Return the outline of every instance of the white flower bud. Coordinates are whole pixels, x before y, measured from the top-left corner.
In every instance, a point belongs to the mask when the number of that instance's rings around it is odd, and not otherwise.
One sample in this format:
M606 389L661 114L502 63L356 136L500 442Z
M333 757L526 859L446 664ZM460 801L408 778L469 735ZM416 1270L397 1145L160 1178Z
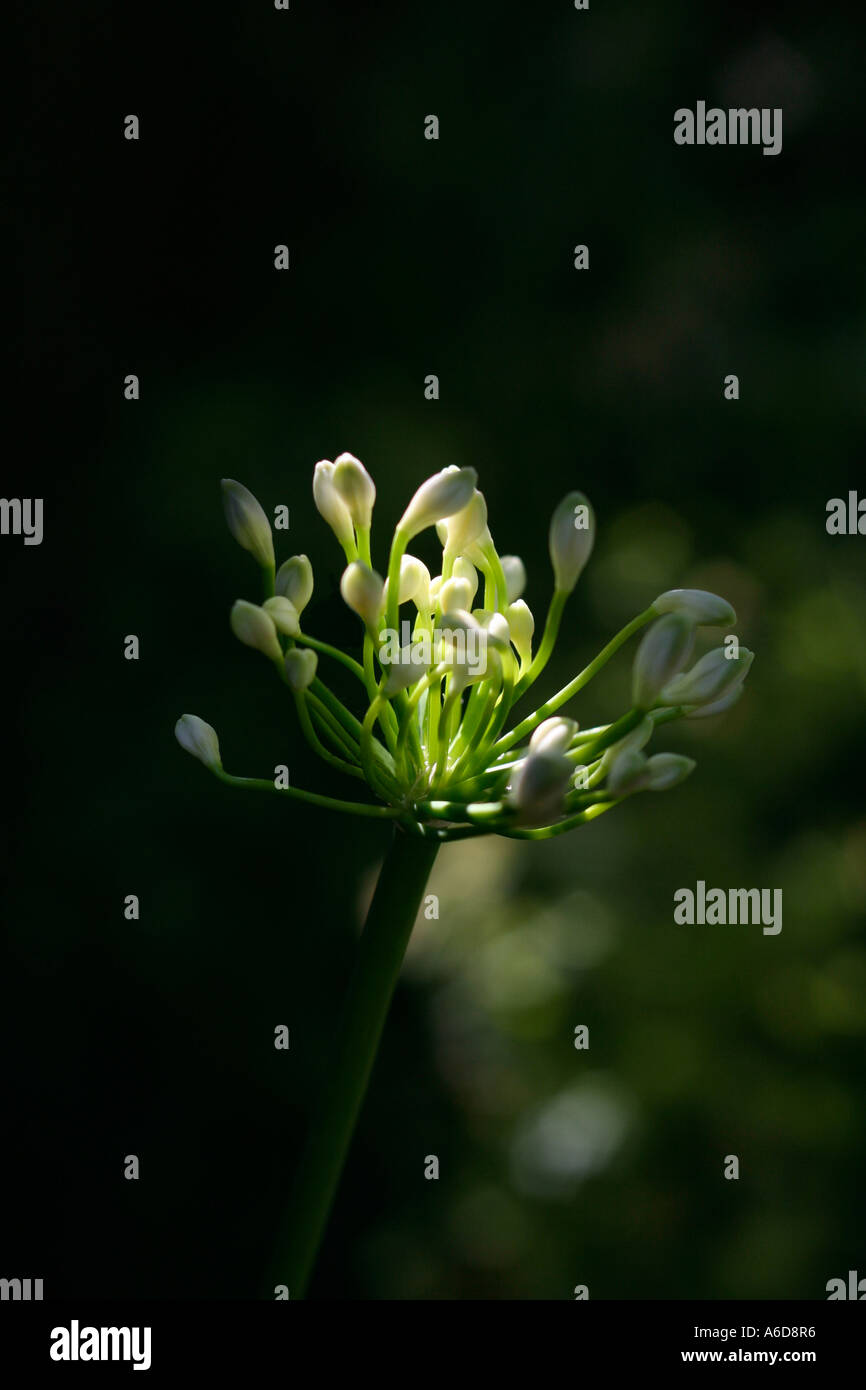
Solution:
M491 612L483 624L489 635L500 647L503 652L510 652L511 633L507 619L503 614L496 612Z
M526 666L531 662L531 647L535 624L533 615L527 604L522 599L518 599L508 607L505 615L509 624L512 642L518 654L522 668Z
M287 598L294 606L299 616L312 598L314 584L312 567L307 555L301 554L290 558L282 564L277 572L275 582L275 593Z
M678 673L690 656L694 643L695 629L692 620L680 614L668 614L652 624L640 643L633 666L633 705L639 709L649 709L655 704L663 687Z
M591 554L595 536L595 518L590 504L582 493L576 491L568 494L555 509L550 525L549 538L549 551L555 579L555 588L558 592L568 594L573 590L581 573Z
M463 553L466 558L471 561L476 568L484 570L489 564L489 557L491 550L495 549L492 536L489 529L486 525L484 529L473 542L466 545ZM444 545L445 538L444 534L439 537Z
M467 610L471 602L471 591L469 581L453 577L442 583L438 597L439 606L443 614L458 610Z
M452 577L467 581L469 585L469 599L465 606L469 609L478 590L479 582L477 570L472 562L462 554L455 559L452 571Z
M740 648L738 657L727 657L724 648L720 647L713 650L700 659L690 670L679 675L666 684L661 693L661 698L665 705L689 705L704 706L716 703L742 684L754 659L754 654L746 648Z
M272 532L267 516L255 496L245 487L234 479L222 479L221 485L225 515L230 532L239 544L252 554L262 568L273 568L275 561Z
M566 717L554 716L540 723L531 736L529 747L532 752L565 753L578 729L578 723Z
M297 638L301 631L296 608L290 600L283 596L277 595L266 600L262 606L264 611L269 615L278 631L293 638Z
M341 579L340 587L342 596L350 609L360 616L368 628L375 628L383 609L384 593L384 582L380 576L360 561L354 561L346 568Z
M411 539L421 531L452 515L465 507L472 497L477 481L477 472L472 468L451 467L443 470L425 481L415 493L400 521L398 529Z
M220 770L222 766L218 738L215 729L196 715L184 714L175 724L175 735L182 748L212 770Z
M487 527L487 505L482 493L476 489L467 504L440 524L445 533L444 540L439 525L436 531L443 543L445 553L449 556L459 555L469 546L476 542Z
M401 560L398 605L413 600L420 611L425 611L425 605L429 603L430 574L422 561L411 555L402 555ZM387 610L390 582L386 579L384 584L383 609Z
M334 464L326 459L315 464L313 480L313 494L315 504L319 512L331 528L340 544L345 548L354 546L354 533L351 515L348 508L336 489L333 478Z
M501 556L501 563L505 578L507 601L510 605L521 597L526 585L526 574L525 567L521 558L515 555Z
M661 594L651 605L657 614L676 613L682 614L698 625L733 625L736 621L736 615L732 606L724 599L707 591L691 589L674 589Z
M273 619L263 608L243 600L237 600L232 608L230 618L231 627L236 637L245 644L260 651L274 661L282 659L282 652Z
M671 753L659 753L649 758L646 765L646 789L653 791L666 790L682 782L694 769L696 765L694 759Z
M359 529L368 529L371 524L373 507L376 496L376 488L370 475L358 459L348 453L344 453L334 460L332 480L337 493L345 504L355 527Z
M562 754L544 749L530 753L515 769L507 796L508 803L517 811L521 824L540 825L549 823L559 817L564 807L564 797L573 772L572 765Z
M284 663L287 683L294 693L300 693L307 689L315 677L318 663L318 658L315 652L307 648L294 647L285 654Z
M388 665L384 688L384 694L389 698L412 685L425 676L429 669L429 663L425 658L424 648L419 644L411 643L401 649L398 660Z

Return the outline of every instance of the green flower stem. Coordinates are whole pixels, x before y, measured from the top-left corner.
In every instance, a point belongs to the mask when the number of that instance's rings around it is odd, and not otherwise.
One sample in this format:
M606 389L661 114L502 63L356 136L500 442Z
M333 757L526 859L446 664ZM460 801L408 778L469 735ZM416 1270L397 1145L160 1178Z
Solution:
M398 631L399 589L402 557L406 550L409 538L405 532L398 528L394 534L390 552L387 578L388 582L388 595L385 627L392 631Z
M649 608L636 617L615 635L592 662L567 685L531 715L526 718L497 743L496 748L497 753L505 752L530 733L545 719L554 713L574 695L584 688L628 639L658 615L653 608Z
M521 677L515 688L514 695L514 702L521 698L543 671L551 655L557 638L562 617L569 594L559 590L554 590L548 610L542 640L536 653L528 669Z
M359 765L358 748L352 742L340 725L314 695L308 693L309 708L314 726L320 735L328 739L334 752Z
M360 768L331 753L321 742L313 726L307 706L307 692L297 692L294 697L299 720L305 736L313 749L325 762L348 775L364 780L364 775Z
M360 743L362 731L362 724L342 703L317 676L308 689L322 701L356 743ZM373 740L372 752L382 765L386 774L393 780L394 764L389 753L378 740Z
M373 731L381 711L381 707L385 702L382 693L376 695L368 710L361 730L360 753L362 764L367 782L376 793L387 800L391 794L383 784L385 773L376 768L374 758L378 741L374 737Z
M325 808L351 814L381 819L390 819L395 820L403 814L399 808L344 801L293 787L279 788L269 779L240 777L229 774L223 769L213 769L215 776L225 784L246 789L270 792L284 798L302 801Z
M321 1092L321 1104L297 1170L292 1198L277 1248L277 1256L271 1272L272 1284L287 1284L291 1300L304 1297L340 1179L377 1052L381 1034L407 946L438 849L438 841L411 837L396 832L383 864L362 936L330 1082Z
M354 674L359 681L364 685L364 672L362 666L347 654L325 642L315 639L305 632L301 632L296 639L298 644L307 646L320 653L326 655L339 662Z
M539 828L509 828L502 826L497 826L497 833L510 838L541 840L556 837L579 825L589 822L627 798L621 797L614 800L609 800L596 804L553 825Z

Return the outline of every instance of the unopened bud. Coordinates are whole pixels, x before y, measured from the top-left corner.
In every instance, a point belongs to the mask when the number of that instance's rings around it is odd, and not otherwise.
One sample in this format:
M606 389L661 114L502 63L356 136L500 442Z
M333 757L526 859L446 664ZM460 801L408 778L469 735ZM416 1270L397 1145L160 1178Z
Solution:
M273 568L275 561L272 532L267 516L255 496L244 486L235 480L226 478L222 480L221 485L225 515L230 532L239 544L252 554L262 568Z
M694 760L685 756L671 753L658 753L647 759L646 772L647 776L646 789L653 791L666 790L677 785L690 775L696 765Z
M564 753L569 747L572 740L578 729L578 722L559 715L543 721L531 735L529 747L532 752Z
M315 464L313 480L313 493L315 505L322 516L331 528L340 544L345 549L354 547L354 533L351 515L348 508L336 489L333 478L334 464L326 459Z
M463 553L466 548L476 542L487 527L487 506L483 495L476 489L467 504L441 523L445 533L443 538L437 527L445 552L449 557Z
M595 536L595 521L591 506L583 494L576 491L568 494L555 509L550 525L549 538L549 551L555 579L555 588L558 592L568 594L573 590L581 573L591 554Z
M694 707L687 710L686 718L692 719L709 717L724 712L738 702L743 693L743 682L741 681L718 700L706 705Z
M663 688L681 669L690 656L694 644L695 628L691 619L679 614L668 614L653 623L643 637L636 654L633 669L633 705L639 709L649 709L655 704Z
M438 597L439 606L443 614L458 610L468 610L472 597L470 584L467 580L453 577L442 583Z
M294 638L300 636L300 626L296 608L288 599L280 595L267 599L262 605L263 609L270 617L279 632Z
M360 561L354 561L346 568L341 579L340 587L342 596L350 609L360 616L368 628L374 628L383 609L384 593L384 582L380 576Z
M370 529L373 507L376 496L376 488L370 475L358 459L348 453L344 453L334 460L333 483L337 493L346 506L354 526L358 529Z
M560 815L564 805L564 796L571 779L572 769L571 763L560 753L539 750L529 754L515 770L507 798L510 805L517 811L520 822L529 825L539 825L549 823Z
M657 614L677 613L684 615L697 625L733 625L736 621L736 615L732 606L724 599L707 591L692 589L673 589L665 592L656 599L651 606Z
M478 574L474 564L464 555L460 555L455 558L451 577L464 580L469 584L469 599L465 607L470 608L478 590L479 582Z
M742 684L755 657L747 648L740 648L738 657L728 657L724 648L717 648L703 656L688 672L682 673L666 684L661 693L662 702L667 705L687 705L704 706L716 703Z
M275 582L275 593L287 598L294 606L299 616L312 598L314 583L312 566L307 556L303 554L292 557L284 562L277 572Z
M182 748L200 761L211 770L220 770L222 766L218 738L215 729L196 715L184 714L175 724L175 735Z
M613 796L626 795L647 788L647 771L648 759L638 749L628 748L619 752L614 758L607 774L606 789Z
M518 599L507 608L506 613L513 644L518 654L522 668L526 666L531 662L531 648L535 624L533 614L524 600Z
M425 481L415 493L400 521L398 529L410 539L426 528L453 515L467 505L472 497L477 481L477 472L472 468L451 467L443 470Z
M284 663L287 683L294 693L300 693L307 689L315 677L318 663L317 653L307 648L294 647L285 654Z
M263 608L243 600L237 600L231 609L230 622L233 633L244 644L260 651L272 660L281 660L282 654L275 624L271 616Z
M521 597L526 585L526 573L524 563L518 555L507 555L500 558L506 584L507 603L512 604Z

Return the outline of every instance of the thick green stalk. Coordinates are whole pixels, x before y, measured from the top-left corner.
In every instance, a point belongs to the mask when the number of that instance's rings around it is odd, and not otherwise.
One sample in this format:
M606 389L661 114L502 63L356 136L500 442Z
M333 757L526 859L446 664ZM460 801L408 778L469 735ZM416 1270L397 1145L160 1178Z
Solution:
M332 1073L322 1093L321 1104L298 1168L293 1194L272 1270L272 1286L285 1283L293 1300L304 1296L340 1179L375 1059L390 1002L437 850L437 842L411 837L397 830L384 861L362 935Z

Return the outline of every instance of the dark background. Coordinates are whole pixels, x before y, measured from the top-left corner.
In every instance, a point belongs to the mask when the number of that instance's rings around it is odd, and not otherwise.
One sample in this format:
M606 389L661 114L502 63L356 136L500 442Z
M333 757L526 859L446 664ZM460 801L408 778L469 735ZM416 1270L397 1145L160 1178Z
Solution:
M294 0L287 14L262 1L240 6L22 6L9 56L21 93L6 131L11 357L3 495L45 497L43 546L2 537L3 588L6 995L2 1276L44 1277L46 1296L257 1297L309 1109L322 1084L366 894L388 837L382 828L224 790L178 750L171 727L184 710L216 725L230 770L260 776L286 760L296 784L341 795L339 780L307 753L283 690L227 629L231 601L258 597L255 570L224 529L217 482L228 473L292 515L280 556L306 551L317 575L309 630L344 644L356 631L337 594L342 555L311 503L312 464L350 449L378 482L373 557L383 566L391 527L420 480L450 462L478 468L499 550L523 555L538 620L548 596L547 523L553 504L572 486L590 494L600 523L595 555L572 601L543 693L552 692L661 589L689 584L725 593L757 658L743 702L726 718L673 729L657 744L698 758L695 776L666 798L638 798L592 827L540 846L493 840L447 848L434 871L442 915L417 929L312 1291L318 1298L569 1298L579 1282L596 1298L823 1298L826 1280L866 1266L863 1220L866 842L863 710L866 687L866 538L827 536L825 503L864 482L863 21L854 6L641 3L340 6ZM784 149L675 147L672 112L697 103L784 108ZM674 926L672 893L696 882L784 889L784 928ZM585 725L615 717L628 702L629 656L623 653L574 710ZM125 894L141 895L141 921L124 921ZM141 401L122 399L128 372L141 376ZM292 269L274 271L273 246L286 242ZM125 634L140 636L141 660L123 660ZM290 1052L272 1048L277 1023L291 1027ZM573 270L575 244L589 244L590 271ZM576 1024L590 1025L590 1051L573 1050ZM141 1180L123 1180L126 1154L140 1156ZM141 119L139 143L122 138L127 113ZM723 377L735 372L742 398L723 400ZM424 400L426 374L440 376L441 400ZM422 138L428 113L442 122L438 143ZM721 1176L729 1153L740 1156L739 1182ZM422 1178L429 1153L440 1157L440 1181Z

